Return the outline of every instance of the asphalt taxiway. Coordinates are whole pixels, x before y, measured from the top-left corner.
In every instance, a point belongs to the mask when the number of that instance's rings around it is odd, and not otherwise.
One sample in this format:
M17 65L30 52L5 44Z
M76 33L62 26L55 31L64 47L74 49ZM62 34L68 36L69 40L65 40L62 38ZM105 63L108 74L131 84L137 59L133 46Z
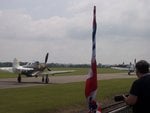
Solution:
M20 83L17 82L17 78L10 78L0 79L0 89L13 88L25 87L36 86L42 85L46 85L48 84L42 83L42 79L41 77L33 78L35 77L29 78L31 77L24 77L26 78L22 78L22 82ZM87 75L75 75L77 76L73 75L75 76L50 76L49 79L49 84L58 84L67 83L78 82L85 81L87 77ZM98 77L98 80L116 79L117 78L136 78L136 76L134 75L130 75L132 76L127 75L127 73L117 73L113 74L100 74L96 77Z

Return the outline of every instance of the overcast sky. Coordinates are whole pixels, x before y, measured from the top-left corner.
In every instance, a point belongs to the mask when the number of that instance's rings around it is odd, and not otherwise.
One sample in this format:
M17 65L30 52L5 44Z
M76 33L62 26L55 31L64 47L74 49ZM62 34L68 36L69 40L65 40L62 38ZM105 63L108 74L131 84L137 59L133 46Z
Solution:
M127 63L132 62L135 58L138 60L144 59L150 62L150 1L148 0L0 0L0 61L11 61L15 58L18 58L19 61L27 61L31 62L37 60L44 63L45 56L48 51L49 53L49 57L48 62L59 63L78 63L82 64L83 63L90 64L91 56L91 49L92 45L91 41L92 37L92 26L93 6L96 5L97 15L96 13L97 19L96 50L96 55L97 63L110 64L116 64L124 62Z

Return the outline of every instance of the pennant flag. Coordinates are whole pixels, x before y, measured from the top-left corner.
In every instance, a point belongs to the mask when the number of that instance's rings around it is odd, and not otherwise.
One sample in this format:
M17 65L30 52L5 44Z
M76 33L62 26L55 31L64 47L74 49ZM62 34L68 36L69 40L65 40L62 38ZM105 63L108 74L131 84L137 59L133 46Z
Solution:
M92 40L92 54L91 63L91 67L90 71L88 75L88 78L86 79L85 88L85 94L88 104L89 109L89 113L101 113L101 108L100 106L95 100L97 89L98 85L97 87L97 70L96 55L96 36L95 38L97 26L96 19L96 6L94 6L93 15L93 25Z

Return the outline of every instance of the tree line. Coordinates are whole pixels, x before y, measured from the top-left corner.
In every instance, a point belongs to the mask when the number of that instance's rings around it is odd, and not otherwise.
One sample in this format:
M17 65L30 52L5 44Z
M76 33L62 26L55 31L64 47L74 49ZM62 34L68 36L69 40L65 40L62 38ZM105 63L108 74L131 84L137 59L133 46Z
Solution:
M86 68L90 67L90 64L68 64L54 63L48 63L46 64L50 67L65 67L78 68ZM12 62L0 62L0 67L12 67ZM20 62L20 65L25 65L28 63L26 62ZM96 67L102 67L102 64L100 63L96 65L98 66Z

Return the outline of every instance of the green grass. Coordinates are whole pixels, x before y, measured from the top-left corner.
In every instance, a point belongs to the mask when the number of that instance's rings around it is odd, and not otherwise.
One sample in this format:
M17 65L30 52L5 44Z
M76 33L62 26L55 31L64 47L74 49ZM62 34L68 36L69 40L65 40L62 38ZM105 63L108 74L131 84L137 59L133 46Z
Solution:
M67 70L76 70L73 72L69 73L55 74L55 76L64 76L69 75L67 76L72 75L84 75L88 74L90 68L51 68L52 71ZM124 72L128 73L125 71L112 69L110 68L97 68L97 73L103 73L101 74L108 73L120 73ZM0 71L0 78L14 78L18 76L17 74L11 73Z
M0 71L0 78L14 78L18 76L14 73L12 73L1 71Z
M75 70L75 71L71 73L57 74L59 75L63 75L61 76L66 75L84 75L88 74L88 73L90 69L91 68L50 68L53 70ZM117 73L128 72L126 71L119 70L108 68L97 68L97 73L103 73L101 74L108 73Z
M41 86L23 88L5 89L0 89L0 113L57 113L55 112L60 111L63 109L71 109L69 108L78 109L87 107L86 104L86 100L84 94L84 89L85 83L81 82L79 83L57 84L52 84ZM101 102L105 101L107 98L112 99L114 95L128 92L130 86L134 79L114 79L112 80L103 80L98 82L98 86L99 86L97 94L97 99Z

